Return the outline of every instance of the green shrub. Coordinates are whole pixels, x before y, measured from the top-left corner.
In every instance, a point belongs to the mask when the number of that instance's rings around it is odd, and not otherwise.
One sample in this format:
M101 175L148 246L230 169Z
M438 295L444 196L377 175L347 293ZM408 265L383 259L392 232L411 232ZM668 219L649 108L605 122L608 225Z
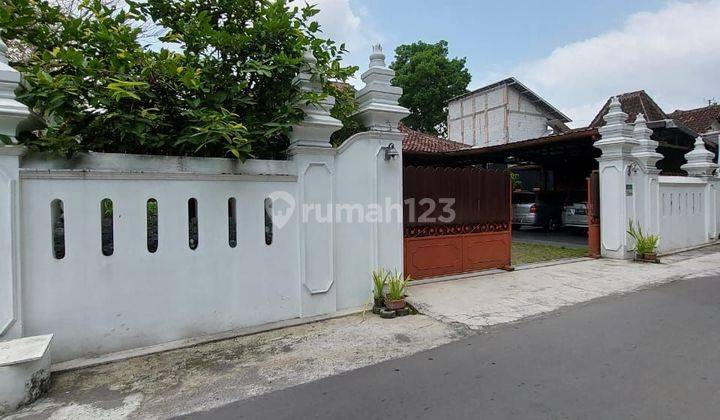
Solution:
M387 282L387 298L392 301L397 300L403 299L406 294L406 288L410 279L411 281L410 275L404 278L402 273L396 273L389 274Z
M0 7L0 26L4 40L23 51L11 64L23 74L24 80L18 98L45 119L47 128L39 132L21 134L19 141L34 148L70 155L80 151L232 157L242 160L252 157L283 158L291 125L302 120L301 106L321 100L322 94L301 91L294 80L304 63L302 56L310 48L318 62L310 72L330 92L329 80L345 80L356 70L340 64L345 48L321 37L319 25L313 21L317 8L284 0L125 0L121 2L86 0L80 2L76 13L69 14L46 0L5 0ZM141 28L149 23L162 35L147 44ZM340 109L352 109L347 103L339 103Z
M657 235L646 235L638 224L637 229L632 220L629 223L629 227L627 232L635 241L635 246L633 250L640 255L656 252L660 237Z
M373 298L379 299L384 296L384 292L390 273L381 267L380 269L373 271L371 275L373 283Z

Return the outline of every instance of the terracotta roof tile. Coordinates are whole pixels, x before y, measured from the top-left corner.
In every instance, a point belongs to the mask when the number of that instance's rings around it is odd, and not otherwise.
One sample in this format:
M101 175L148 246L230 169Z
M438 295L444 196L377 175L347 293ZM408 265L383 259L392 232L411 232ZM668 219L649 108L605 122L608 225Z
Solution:
M668 116L643 89L639 91L625 93L618 95L623 110L628 116L626 122L633 123L638 113L643 113L647 121L655 121L668 119ZM606 125L603 116L608 112L610 101L610 97L588 127L595 128Z
M433 153L456 151L466 149L470 149L471 147L462 143L452 141L411 129L401 124L398 128L401 132L406 134L403 143L403 152L410 152Z
M689 110L677 110L670 114L670 117L679 121L694 131L700 134L709 132L713 130L712 124L720 120L720 105L715 104L701 108Z

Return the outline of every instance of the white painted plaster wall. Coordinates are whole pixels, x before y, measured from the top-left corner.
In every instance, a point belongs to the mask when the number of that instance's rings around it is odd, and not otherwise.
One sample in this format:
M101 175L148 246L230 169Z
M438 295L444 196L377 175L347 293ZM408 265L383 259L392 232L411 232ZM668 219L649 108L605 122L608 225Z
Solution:
M368 280L370 271L380 267L390 270L403 271L402 198L402 166L401 155L393 160L385 160L383 148L392 142L399 151L402 143L402 135L387 133L368 132L358 134L347 140L339 150L337 157L336 197L339 203L358 202L364 205L377 204L385 210L387 204L396 209L391 211L390 218L383 217L378 223L353 224L349 223L336 223L335 228L335 242L344 246L336 246L335 251L338 307L355 307L367 304L370 299L371 285ZM367 161L372 162L369 166L361 163Z
M707 187L707 182L699 178L669 177L662 176L660 180L660 190L658 199L659 227L660 240L659 249L663 252L699 245L709 241L708 230L712 228L706 224L707 200L707 193L714 194Z
M153 179L103 179L54 177L23 179L23 284L24 336L54 333L53 360L58 361L144 346L300 316L297 235L297 214L282 228L275 228L272 246L265 245L263 200L274 191L285 191L296 196L296 183L279 177L273 181L188 180ZM60 260L53 258L51 246L50 201L61 198L65 209L66 256ZM102 256L100 241L100 200L110 197L114 207L114 255ZM146 247L146 200L157 199L159 212L159 244L157 252L151 254ZM187 200L197 198L199 217L199 246L193 251L188 246ZM234 249L228 245L227 200L236 197L238 244Z
M301 317L312 316L357 307L368 302L371 284L369 273L378 266L402 270L402 219L379 223L316 223L302 223L298 207L284 226L275 226L272 245L264 244L264 199L280 191L297 200L327 205L338 203L383 204L386 197L398 205L402 199L402 165L399 159L385 161L383 147L392 142L400 151L402 137L399 133L372 133L359 134L338 151L331 149L291 161L250 161L227 173L216 173L226 162L193 160L193 169L176 170L174 159L115 155L99 155L82 162L93 169L82 171L72 164L28 158L21 170L22 298L24 336L54 333L52 359L58 362ZM55 260L52 250L50 202L61 198L65 212L65 258ZM113 200L114 254L108 257L101 253L101 202L105 197ZM146 201L152 197L158 201L159 245L156 253L147 251ZM191 197L198 200L199 245L194 251L188 247L188 201ZM228 200L234 196L237 208L237 247L228 245ZM118 170L124 163L134 170Z

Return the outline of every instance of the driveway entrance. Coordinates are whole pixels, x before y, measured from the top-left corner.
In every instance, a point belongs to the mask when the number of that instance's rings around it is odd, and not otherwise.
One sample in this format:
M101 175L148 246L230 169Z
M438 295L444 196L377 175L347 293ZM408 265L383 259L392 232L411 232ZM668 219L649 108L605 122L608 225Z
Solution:
M465 168L411 167L405 167L403 180L405 205L404 220L404 272L414 279L455 274L494 268L509 267L511 256L511 229L510 178L508 172Z
M580 228L566 228L556 231L551 232L541 228L521 228L513 231L512 240L516 242L536 244L558 246L569 248L588 248L588 243L587 230Z

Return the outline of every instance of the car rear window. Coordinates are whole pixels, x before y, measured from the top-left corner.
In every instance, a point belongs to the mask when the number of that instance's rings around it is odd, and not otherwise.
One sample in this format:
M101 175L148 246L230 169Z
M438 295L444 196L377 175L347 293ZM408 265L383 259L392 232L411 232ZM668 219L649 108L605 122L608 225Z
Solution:
M514 193L512 197L512 203L515 204L530 204L535 203L535 194L531 193Z

